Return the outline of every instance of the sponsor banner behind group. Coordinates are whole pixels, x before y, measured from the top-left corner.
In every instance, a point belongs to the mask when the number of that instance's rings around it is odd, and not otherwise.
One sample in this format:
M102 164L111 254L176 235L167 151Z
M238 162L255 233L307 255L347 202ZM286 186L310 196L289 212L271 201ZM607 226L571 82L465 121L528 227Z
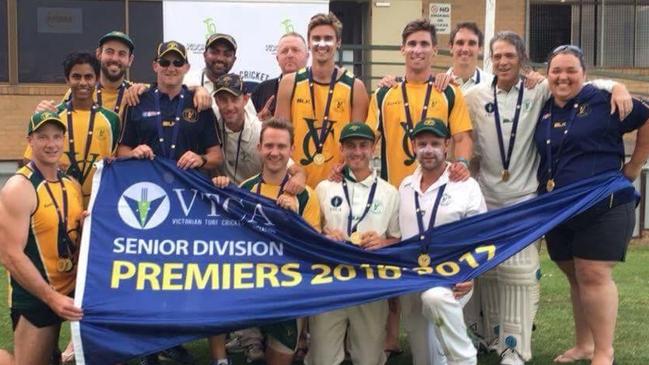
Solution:
M294 31L300 33L306 38L307 27L310 17L317 13L328 12L329 0L312 0L271 2L253 1L205 1L165 0L163 4L163 19L164 41L175 40L184 44L187 48L189 61L192 66L185 79L200 83L200 75L204 66L203 55L205 42L210 35L216 33L226 33L232 35L237 41L237 59L231 72L241 75L246 84L252 84L276 77L281 74L275 58L276 43L283 34Z
M277 206L275 202L235 187L217 189L200 172L178 170L174 161L157 158L153 160L118 160L109 164L100 163L94 178L89 216L84 223L74 303L84 309L84 320L72 324L77 364L109 365L195 339L235 329L296 318L439 286L450 286L470 279L492 268L537 239L554 226L591 206L614 191L634 188L619 174L594 178L517 205L438 227L426 233L423 243L418 236L378 251L365 251L351 244L331 241L316 232L298 216ZM425 253L431 260L419 260Z

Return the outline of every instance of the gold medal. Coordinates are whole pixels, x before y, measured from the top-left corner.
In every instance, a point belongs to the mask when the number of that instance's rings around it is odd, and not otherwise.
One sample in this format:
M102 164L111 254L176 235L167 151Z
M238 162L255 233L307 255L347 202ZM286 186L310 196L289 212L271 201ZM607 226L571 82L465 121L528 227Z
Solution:
M66 258L59 258L57 262L57 271L60 272L66 272L67 263Z
M74 266L72 260L69 258L67 258L66 261L66 268L65 272L71 272Z
M316 165L320 165L324 164L325 160L325 158L323 154L322 153L318 153L313 157L313 161Z
M556 183L555 185L554 179L549 179L546 184L546 191L548 192L552 192L554 190Z
M426 253L421 253L418 258L418 262L419 266L423 268L431 266L430 265L431 259L429 255Z
M355 245L360 245L361 241L361 233L357 231L354 231L350 236L350 242L351 242Z
M508 181L510 177L510 173L509 170L505 169L506 170L503 170L501 175L501 179L503 182L507 182Z

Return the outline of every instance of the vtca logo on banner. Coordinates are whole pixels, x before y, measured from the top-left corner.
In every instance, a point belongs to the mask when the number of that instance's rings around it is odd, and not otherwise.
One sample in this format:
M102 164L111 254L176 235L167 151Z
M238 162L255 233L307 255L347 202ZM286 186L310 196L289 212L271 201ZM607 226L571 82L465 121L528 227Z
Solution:
M170 210L170 200L163 188L151 182L140 182L132 185L123 192L118 202L117 210L124 223L133 228L137 229L146 230L154 228L163 223L169 214Z

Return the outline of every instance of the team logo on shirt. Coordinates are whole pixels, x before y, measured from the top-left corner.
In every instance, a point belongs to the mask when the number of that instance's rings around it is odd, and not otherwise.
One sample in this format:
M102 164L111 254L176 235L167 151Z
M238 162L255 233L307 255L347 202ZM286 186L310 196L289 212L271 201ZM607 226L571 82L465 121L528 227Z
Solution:
M346 100L342 98L339 98L333 101L334 106L334 110L340 113L344 113L345 111Z
M342 197L338 196L335 196L331 198L330 203L332 207L336 208L341 206L343 201Z
M585 117L589 115L591 111L591 109L589 105L587 104L580 104L578 107L577 117Z
M442 206L446 206L450 205L452 200L450 195L446 193L444 193L440 202L441 207Z
M485 111L488 113L493 113L494 111L494 103L492 102L490 102L485 105Z
M371 206L370 211L373 214L382 214L384 210L384 206L383 206L382 202L378 201L374 201Z
M404 165L408 166L412 165L416 160L415 154L411 148L411 141L413 140L412 136L411 131L406 122L399 122L404 132L402 143L402 148L404 152L407 157L404 161Z
M182 114L182 118L187 121L190 122L196 122L198 119L198 114L196 110L192 108L187 108L183 110Z
M311 148L312 144L309 142L313 141L313 146L316 146L319 142L324 144L330 134L333 136L333 128L336 121L330 120L327 124L327 129L324 133L323 141L320 141L320 136L322 132L322 127L323 123L311 118L304 118L305 122L307 125L308 131L302 143L302 147L305 158L300 160L300 165L306 166L310 164L314 161L314 157L319 154L315 148L312 152ZM325 157L324 164L334 158L333 156L329 157ZM315 125L317 121L319 125Z

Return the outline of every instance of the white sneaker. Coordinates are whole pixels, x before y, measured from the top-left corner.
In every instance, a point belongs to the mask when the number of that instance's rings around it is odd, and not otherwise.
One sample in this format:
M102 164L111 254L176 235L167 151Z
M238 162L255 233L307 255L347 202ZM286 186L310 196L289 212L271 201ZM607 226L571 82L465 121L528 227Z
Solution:
M501 354L501 358L500 365L525 365L525 363L522 358L521 358L517 352L511 349L507 349Z

